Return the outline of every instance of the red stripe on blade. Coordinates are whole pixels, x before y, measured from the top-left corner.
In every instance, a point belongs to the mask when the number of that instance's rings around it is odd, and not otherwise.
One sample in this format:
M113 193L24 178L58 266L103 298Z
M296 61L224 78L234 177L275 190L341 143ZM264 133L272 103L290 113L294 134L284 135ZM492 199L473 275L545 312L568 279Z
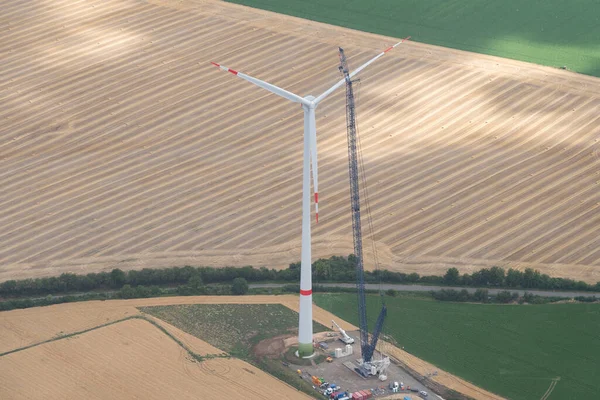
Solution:
M411 39L411 36L409 36L403 39L402 40L401 42L403 42L407 41Z
M211 62L211 64L217 67L220 67L220 65L214 62Z
M316 223L318 223L318 213L316 213Z
M315 193L315 203L318 203L318 193Z
M392 45L391 47L390 47L385 50L384 49L384 53L386 53L394 48L393 47Z
M238 73L237 71L230 69L228 69L229 72L235 75L239 74Z
M304 296L307 296L312 294L312 290L300 290L300 294Z

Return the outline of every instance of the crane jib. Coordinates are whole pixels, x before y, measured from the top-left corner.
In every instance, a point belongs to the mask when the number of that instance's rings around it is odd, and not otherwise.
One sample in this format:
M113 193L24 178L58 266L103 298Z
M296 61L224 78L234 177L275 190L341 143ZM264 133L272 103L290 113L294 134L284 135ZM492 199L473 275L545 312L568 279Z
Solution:
M376 322L371 341L369 341L366 307L364 273L362 243L362 233L360 211L360 204L357 145L355 108L353 88L353 84L344 52L342 48L339 48L340 58L340 70L344 75L346 86L346 115L348 148L350 191L352 218L354 252L357 262L356 268L357 278L357 288L359 320L361 350L363 361L367 363L371 361L379 336L381 332L387 311L384 304Z

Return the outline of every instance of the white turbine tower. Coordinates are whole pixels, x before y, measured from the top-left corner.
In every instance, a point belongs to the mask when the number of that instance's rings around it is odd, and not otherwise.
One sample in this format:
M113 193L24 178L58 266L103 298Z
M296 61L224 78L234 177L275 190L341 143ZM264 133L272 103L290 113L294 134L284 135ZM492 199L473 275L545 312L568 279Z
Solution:
M319 103L339 87L345 83L345 78L339 81L329 89L316 98L312 95L301 97L276 86L211 61L211 63L222 70L231 73L258 86L293 102L300 103L304 111L304 138L303 171L302 222L301 265L299 323L299 348L298 352L301 357L310 357L313 353L312 297L311 250L310 195L310 163L312 159L312 170L315 201L316 222L318 223L318 179L316 129L315 110ZM388 48L358 68L350 74L350 78L403 42L408 39L403 40Z

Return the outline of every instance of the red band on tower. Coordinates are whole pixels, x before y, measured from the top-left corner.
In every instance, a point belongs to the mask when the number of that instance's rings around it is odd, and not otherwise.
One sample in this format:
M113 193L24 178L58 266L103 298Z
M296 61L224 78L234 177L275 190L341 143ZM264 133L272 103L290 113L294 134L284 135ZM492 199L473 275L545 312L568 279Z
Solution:
M313 294L312 293L312 289L310 290L302 290L301 288L300 293L301 295L306 296Z

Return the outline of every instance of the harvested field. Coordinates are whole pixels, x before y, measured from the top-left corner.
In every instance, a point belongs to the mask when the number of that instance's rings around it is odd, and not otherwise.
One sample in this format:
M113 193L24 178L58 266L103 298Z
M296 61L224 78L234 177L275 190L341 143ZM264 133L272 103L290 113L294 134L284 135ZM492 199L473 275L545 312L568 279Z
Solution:
M0 387L0 398L13 399L76 398L97 399L129 399L133 398L154 399L197 399L201 392L204 399L236 398L243 394L244 398L256 399L275 398L309 399L310 397L284 384L249 364L237 359L216 359L204 361L200 363L192 361L184 350L174 341L146 321L138 320L129 320L67 339L45 344L0 358L0 373L4 383Z
M303 95L320 93L338 79L337 44L344 47L354 67L396 40L209 0L171 2L131 0L30 1L2 0L0 51L0 120L0 243L0 280L92 271L176 265L251 265L283 268L300 258L302 115L301 109L210 66L215 60ZM600 79L529 64L408 42L364 71L358 91L358 119L378 254L384 268L437 275L453 265L466 272L493 265L518 268L533 267L551 275L600 282L600 254L597 231L600 203L598 153L600 118ZM318 108L321 219L314 229L314 258L348 254L353 250L348 196L344 94L340 89Z
M93 301L9 311L0 313L0 354L8 351L42 342L62 335L86 330L104 324L120 320L127 317L141 314L137 307L144 307L191 304L282 304L297 312L298 308L298 297L287 295L284 296L199 296L100 301ZM330 321L336 317L322 308L314 307L313 314L314 319L329 327ZM187 334L162 321L155 319L177 337L182 340L190 347L194 347L194 343L184 340ZM195 351L200 354L212 354L220 352L211 347L203 350L198 347ZM357 329L352 325L345 322L338 322L345 330Z
M86 330L133 315L142 315L135 307L143 307L194 304L282 304L293 310L298 311L298 298L294 296L192 296L160 298L83 302L9 311L0 313L0 354L49 340L58 336ZM23 372L31 363L31 371L39 371L39 357L45 357L49 366L56 366L68 359L71 364L62 376L56 371L46 375L48 380L40 383L40 388L30 384L26 389L20 387L27 382L39 382L18 377L8 387L0 387L0 398L5 398L3 390L11 394L18 389L27 398L49 398L42 390L51 379L57 382L48 387L56 387L80 373L73 365L80 365L79 369L89 368L88 376L80 388L65 386L74 394L87 396L99 385L111 383L107 381L93 381L93 375L89 371L98 371L87 364L90 360L79 361L86 357L73 350L68 350L65 357L59 356L67 345L83 346L93 359L96 353L94 343L104 346L104 351L110 348L112 343L119 348L125 342L143 346L146 341L158 341L171 350L161 350L160 355L172 359L175 353L180 364L177 368L197 365L187 361L184 351L155 327L146 321L136 319L116 323L69 338L46 343L0 357L0 376L12 376L20 372L38 379L42 376ZM439 381L458 391L471 394L479 392L479 396L472 396L478 400L486 400L490 398L480 394L486 392L463 380L445 372L405 352L398 350L393 353L396 357L423 375L429 374L434 367L439 373ZM152 318L197 354L219 354L220 350L197 338L192 336L161 320ZM351 324L315 305L313 311L314 320L326 326L330 325L332 317L343 328L349 331L358 329ZM228 365L230 369L235 370L230 363L243 363L238 360L215 359L208 361L219 366ZM129 398L127 388L122 385L112 393L115 399ZM119 359L118 367L129 373L136 361ZM141 351L143 362L156 363L151 352ZM117 338L133 334L139 339L119 342ZM131 375L132 382L138 382L140 377ZM256 370L248 364L238 364L251 370ZM392 351L394 346L387 345L385 350ZM164 336L164 340L157 337L155 331ZM182 377L184 385L189 385L187 381ZM113 379L113 374L109 372L109 379ZM170 360L165 368L172 365Z

